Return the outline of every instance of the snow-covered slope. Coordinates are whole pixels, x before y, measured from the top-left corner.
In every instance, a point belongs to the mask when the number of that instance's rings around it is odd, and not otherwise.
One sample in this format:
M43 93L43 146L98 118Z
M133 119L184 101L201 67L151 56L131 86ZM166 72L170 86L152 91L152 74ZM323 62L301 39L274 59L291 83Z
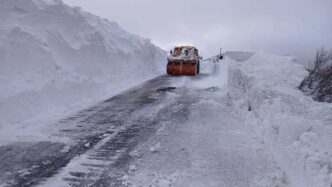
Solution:
M0 129L11 124L41 117L49 117L79 104L109 96L124 89L162 73L163 62L165 58L165 52L152 44L148 40L124 31L117 23L106 20L82 11L78 8L73 8L64 4L59 0L0 0L0 7L0 105Z
M233 104L234 110L234 115L241 116L244 121L252 126L253 131L257 138L261 139L262 143L266 145L285 174L285 182L296 187L330 187L332 184L332 104L314 102L310 97L304 96L302 92L297 89L297 87L306 74L304 67L294 62L294 58L262 54L255 54L251 59L241 62L237 62L231 60L228 73L228 95Z

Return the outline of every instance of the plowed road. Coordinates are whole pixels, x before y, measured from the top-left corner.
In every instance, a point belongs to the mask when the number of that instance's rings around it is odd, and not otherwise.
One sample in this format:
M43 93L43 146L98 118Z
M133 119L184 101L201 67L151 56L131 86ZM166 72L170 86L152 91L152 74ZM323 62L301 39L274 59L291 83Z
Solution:
M67 145L62 143L46 142L31 143L21 142L6 146L0 148L0 178L7 186L142 186L264 186L276 183L279 171L275 163L263 146L251 136L250 128L244 122L239 120L229 103L226 91L222 81L207 75L201 75L195 78L185 77L170 77L165 75L151 80L146 83L107 100L58 122L63 129L53 135L71 139L74 143Z

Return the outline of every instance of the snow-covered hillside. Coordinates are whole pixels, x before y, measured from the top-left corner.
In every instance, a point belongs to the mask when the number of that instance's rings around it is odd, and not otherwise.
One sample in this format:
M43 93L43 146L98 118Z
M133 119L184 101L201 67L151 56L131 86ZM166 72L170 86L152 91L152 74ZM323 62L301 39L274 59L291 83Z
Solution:
M172 184L205 186L219 186L220 182L226 186L259 186L332 187L332 105L327 103L319 103L304 94L297 88L307 73L302 65L296 63L294 58L286 56L278 56L259 53L227 52L224 59L219 63L202 63L202 75L195 77L159 77L140 87L124 93L115 101L96 103L164 72L166 53L148 40L126 32L117 24L63 4L61 0L0 0L0 145L8 144L1 150L3 162L0 172L1 180L13 175L21 182L21 176L7 171L17 171L28 183L40 175L31 175L29 180L23 176L28 170L24 167L33 167L40 173L44 173L45 166L26 162L28 157L37 157L36 163L48 163L46 156L35 154L36 150L24 144L18 146L9 144L16 141L29 142L35 140L40 152L39 143L50 141L49 145L55 144L64 152L54 149L56 161L69 158L66 151L72 151L71 157L66 164L50 163L58 168L47 168L55 171L65 167L57 176L47 182L62 180L63 176L69 175L80 166L87 161L96 162L89 156L101 151L107 159L114 159L114 163L121 162L119 169L129 163L129 172L121 174L124 182L160 186L160 181ZM93 110L88 109L52 126L50 119L59 117L91 104L96 104ZM114 166L106 162L107 170L99 170L103 176ZM106 122L95 130L97 122L89 119L95 119ZM87 152L81 155L75 152L76 146ZM97 171L88 167L87 172ZM40 177L37 181L45 181Z
M106 20L82 11L78 8L73 8L63 4L61 0L0 0L0 7L0 105L0 129L11 124L37 118L58 114L80 104L101 99L162 73L164 64L165 52L152 44L148 40L124 31L117 23Z
M256 137L261 140L264 145L266 145L285 174L285 182L296 187L327 187L332 186L332 104L314 102L310 97L306 96L300 91L297 88L306 74L304 67L294 62L294 58L262 54L256 54L251 58L243 62L236 62L231 60L228 73L228 96L234 108L233 112L237 117L241 116L243 120L251 126Z

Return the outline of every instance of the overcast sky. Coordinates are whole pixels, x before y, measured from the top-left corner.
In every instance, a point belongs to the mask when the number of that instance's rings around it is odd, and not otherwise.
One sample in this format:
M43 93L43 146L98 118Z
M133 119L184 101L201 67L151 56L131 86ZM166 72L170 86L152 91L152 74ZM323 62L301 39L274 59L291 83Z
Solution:
M270 53L285 55L294 55L306 60L311 57L315 50L323 46L328 49L332 49L332 0L64 0L67 4L82 7L82 9L107 19L118 22L124 29L132 33L137 34L146 38L150 38L153 43L168 51L174 44L185 43L196 45L202 52L205 57L218 53L220 47L226 50L263 51Z

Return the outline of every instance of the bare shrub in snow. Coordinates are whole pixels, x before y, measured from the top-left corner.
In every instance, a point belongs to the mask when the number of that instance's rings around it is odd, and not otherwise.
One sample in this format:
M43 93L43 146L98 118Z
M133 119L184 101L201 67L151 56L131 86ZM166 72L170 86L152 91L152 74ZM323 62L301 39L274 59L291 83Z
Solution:
M313 96L314 99L321 102L328 102L332 103L332 52L327 52L323 47L321 50L317 51L316 57L312 65L310 65L306 70L310 73L309 74L301 83L299 87L299 89L309 95Z

